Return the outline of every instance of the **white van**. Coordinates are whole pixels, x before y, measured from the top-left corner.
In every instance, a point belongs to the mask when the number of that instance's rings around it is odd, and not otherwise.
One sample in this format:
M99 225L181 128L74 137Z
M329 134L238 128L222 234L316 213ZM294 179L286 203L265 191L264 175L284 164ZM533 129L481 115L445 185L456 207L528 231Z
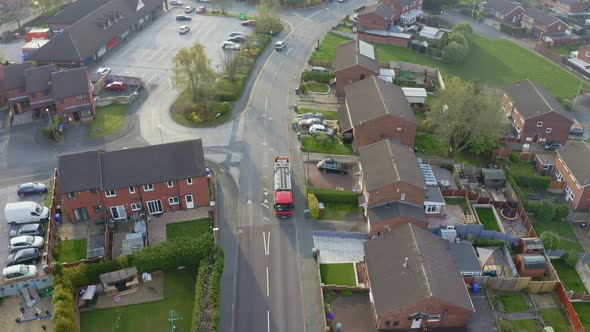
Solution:
M4 212L7 223L15 225L16 224L20 224L38 222L44 222L48 220L49 216L49 209L37 203L29 201L9 203L5 206Z
M279 51L283 50L286 46L286 42L284 41L277 41L279 42L275 43L275 50Z

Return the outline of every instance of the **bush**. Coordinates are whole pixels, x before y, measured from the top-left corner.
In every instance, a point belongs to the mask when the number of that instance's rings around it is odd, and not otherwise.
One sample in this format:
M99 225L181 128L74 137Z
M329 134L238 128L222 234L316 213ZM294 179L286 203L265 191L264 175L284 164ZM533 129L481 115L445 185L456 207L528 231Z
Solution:
M197 239L183 238L173 242L166 242L154 247L147 247L140 251L134 253L131 258L132 265L137 267L141 272L147 272L159 269L167 270L176 268L179 266L196 267L201 259L205 257L211 252L213 245L212 235L208 233L202 235Z
M217 99L220 101L234 101L239 98L238 89L236 85L236 81L232 81L227 78L220 78L216 83Z
M414 81L397 78L395 80L394 78L394 83L399 86L404 87L416 87L417 85L418 84Z
M221 277L223 270L224 262L223 257L223 252L216 246L209 260L208 264L202 264L199 266L195 289L195 298L193 312L192 331L217 331L217 327L220 317L219 309L220 299L220 291Z
M543 242L544 248L553 250L559 248L559 245L560 241L559 237L556 233L548 231L544 231L546 232L541 233L540 238Z
M517 197L520 202L524 205L526 205L527 200L526 196L522 190L518 185L512 175L508 172L506 172L506 177ZM525 206L525 209L529 207Z
M531 206L533 211L534 211L535 219L540 222L549 222L555 220L556 211L555 207L553 203L549 201L543 201L537 204Z
M304 71L302 75L302 80L305 82L314 81L318 83L320 83L329 84L332 79L336 77L334 72L324 72L308 71Z
M555 208L555 216L560 219L564 219L568 217L569 213L569 205L565 204L554 204Z
M70 317L60 315L58 316L54 311L53 322L53 327L54 331L59 332L77 332L78 330L76 322L76 316ZM72 305L74 305L73 302Z
M527 28L523 27L516 27L509 25L505 24L501 24L500 27L500 31L515 36L523 36L527 34Z
M358 203L358 194L354 192L350 191L344 191L331 189L319 188L309 188L308 192L315 195L319 201L324 202L349 203L353 204Z
M509 155L509 160L514 163L518 163L520 161L520 157L518 153L515 151L511 151Z
M578 260L578 254L574 251L566 251L562 257L562 258L565 264L574 269Z
M308 192L308 202L310 214L311 219L318 219L319 217L319 203L318 198L313 194L309 194Z
M508 242L503 240L497 240L485 238L475 238L473 245L477 247L491 247L504 246L504 245L508 246Z
M514 180L518 183L526 187L532 188L537 191L543 191L548 188L551 181L551 177L547 176L513 176Z

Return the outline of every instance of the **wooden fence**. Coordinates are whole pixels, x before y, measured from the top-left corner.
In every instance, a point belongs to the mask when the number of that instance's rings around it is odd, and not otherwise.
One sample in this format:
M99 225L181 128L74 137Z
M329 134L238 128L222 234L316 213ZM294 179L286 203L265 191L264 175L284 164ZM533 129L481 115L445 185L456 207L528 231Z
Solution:
M50 273L52 263L54 259L53 254L53 248L57 239L57 222L55 221L56 209L60 202L58 192L59 194L59 187L58 174L57 169L54 169L53 176L54 189L51 195L50 206L48 206L50 211L49 215L49 219L47 223L47 236L46 241L45 259L44 268L46 273ZM63 221L63 214L62 216L61 216Z
M567 316L574 331L579 332L584 331L584 327L577 314L563 285L560 281L555 290L557 294L560 301L564 307Z
M493 290L502 291L507 291L511 292L516 291L525 291L529 293L546 293L553 292L556 287L559 283L559 281L533 281L531 277L510 278L504 277L475 276L477 277L468 277L464 278L465 282L469 284L476 282L480 285Z

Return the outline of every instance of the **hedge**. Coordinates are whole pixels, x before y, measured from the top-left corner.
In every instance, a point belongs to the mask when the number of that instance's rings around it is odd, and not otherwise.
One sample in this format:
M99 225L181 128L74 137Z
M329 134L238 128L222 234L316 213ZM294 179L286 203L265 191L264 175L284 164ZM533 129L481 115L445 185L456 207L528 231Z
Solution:
M310 214L311 219L318 219L319 217L319 203L318 199L315 194L311 193L308 193L308 202Z
M205 264L200 264L197 276L195 290L195 298L193 311L192 332L209 331L217 331L220 315L219 309L220 301L220 285L224 264L224 258L222 250L216 246L207 263ZM202 304L208 304L206 307Z
M320 83L329 84L331 80L335 78L335 73L333 72L326 72L308 71L304 71L302 74L302 81L306 82L310 81L314 81L318 83Z
M320 202L330 202L349 203L353 204L358 202L358 194L354 192L350 191L344 191L331 189L321 188L312 188L314 187L308 189L308 192L314 194Z
M536 190L545 190L548 188L551 181L551 177L547 176L515 176L513 175L514 180L518 183L522 184L524 186L535 189Z
M504 246L504 245L508 246L508 242L503 240L497 240L485 238L475 238L473 245L477 247L489 247Z

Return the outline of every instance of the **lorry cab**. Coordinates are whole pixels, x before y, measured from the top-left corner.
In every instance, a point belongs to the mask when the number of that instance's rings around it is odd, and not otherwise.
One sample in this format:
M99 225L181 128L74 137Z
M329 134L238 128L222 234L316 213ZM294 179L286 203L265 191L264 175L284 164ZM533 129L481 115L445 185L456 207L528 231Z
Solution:
M275 194L275 202L274 207L276 216L285 218L293 215L293 210L294 208L292 192L290 191L277 191Z

